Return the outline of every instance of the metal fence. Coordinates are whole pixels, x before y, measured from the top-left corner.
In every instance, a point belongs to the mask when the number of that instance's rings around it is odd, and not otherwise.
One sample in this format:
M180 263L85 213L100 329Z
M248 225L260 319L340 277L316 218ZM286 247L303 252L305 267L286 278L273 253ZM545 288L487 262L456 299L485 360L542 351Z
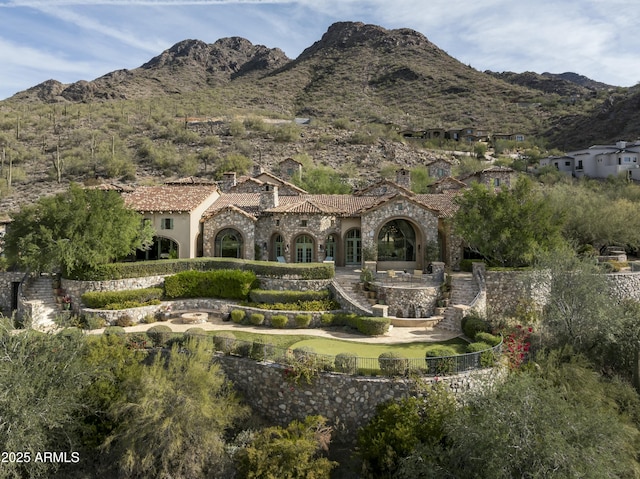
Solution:
M170 333L163 333L165 336L157 337L152 334L148 336L134 333L128 335L128 341L135 347L143 348L154 347L165 347L186 342L186 338L193 337L211 342L216 351L226 355L246 357L259 361L267 361L287 366L302 366L316 371L335 372L352 375L373 376L406 376L413 374L428 376L446 376L493 366L502 352L502 343L483 351L452 356L415 358L406 358L391 354L383 354L377 358L365 358L349 353L342 353L335 356L319 354L305 347L295 348L281 348L260 339L252 341L240 340L225 334L214 335Z

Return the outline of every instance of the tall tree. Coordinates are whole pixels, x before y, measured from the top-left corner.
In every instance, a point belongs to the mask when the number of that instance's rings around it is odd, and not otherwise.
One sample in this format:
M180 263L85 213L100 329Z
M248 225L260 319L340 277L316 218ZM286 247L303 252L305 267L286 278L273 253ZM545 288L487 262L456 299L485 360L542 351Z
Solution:
M539 190L535 188L531 180L522 176L516 183L513 189L496 191L476 183L456 200L459 208L453 220L454 232L462 237L468 247L496 265L516 267L529 265L542 253L556 249L564 242L561 232L563 222L561 216L554 213Z
M74 277L84 271L99 265L121 259L135 252L137 248L144 248L151 244L153 233L152 227L144 223L140 215L126 207L120 195L116 192L91 189L84 189L77 185L72 185L68 191L55 196L42 198L36 204L23 207L21 211L13 215L13 221L6 235L6 253L11 264L39 271L49 271L60 268L66 277Z
M178 478L213 477L224 468L226 458L224 434L235 421L245 415L246 409L239 402L231 386L218 366L212 363L211 352L206 350L205 342L191 340L184 349L174 346L168 358L158 353L153 362L142 375L125 384L124 397L114 403L111 412L118 425L105 444L105 449L111 452L120 469L119 477L132 478Z

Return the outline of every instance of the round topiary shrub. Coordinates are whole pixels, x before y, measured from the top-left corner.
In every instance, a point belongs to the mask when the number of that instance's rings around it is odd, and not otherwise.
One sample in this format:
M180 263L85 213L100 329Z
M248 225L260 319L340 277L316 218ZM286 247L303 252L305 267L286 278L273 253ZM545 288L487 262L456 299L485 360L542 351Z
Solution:
M378 360L380 369L383 374L389 376L402 376L406 374L408 370L408 359L395 352L391 351L389 352L385 352L379 355Z
M310 324L312 319L312 315L310 314L297 314L294 319L296 324L296 327L301 328L307 328Z
M242 310L235 309L231 311L230 316L232 321L237 324L241 324L244 320L246 316L246 311Z
M502 342L502 336L495 335L485 332L477 332L474 338L476 342L483 342L488 344L492 347L496 346Z
M435 347L428 350L425 355L426 357L427 373L437 375L445 375L454 373L456 369L456 360L457 352L452 348L445 346L438 346L440 347Z
M147 334L143 332L134 333L127 336L127 346L131 349L146 349L151 346L151 342Z
M334 321L335 315L334 313L323 313L321 316L320 322L322 326L330 326L332 325Z
M119 316L116 321L116 326L127 327L131 326L133 323L132 318L128 315L126 314L122 314L124 315Z
M469 338L473 340L475 339L475 335L480 332L489 332L490 328L488 323L481 317L476 314L471 314L463 318L462 323L462 329L465 335Z
M214 345L216 350L228 355L232 353L234 349L235 345L235 335L231 332L227 331L223 331L218 333L214 337Z
M154 347L164 347L173 336L173 333L170 327L166 325L158 325L150 328L147 332L147 334L153 343Z
M315 350L311 347L307 346L301 346L293 350L293 355L296 360L307 360L316 356Z
M260 313L252 313L249 318L249 321L252 325L257 326L262 325L264 322L265 318L264 314Z
M267 342L260 338L258 338L253 341L251 349L250 357L255 360L262 361L268 358L273 352L273 345Z
M285 328L288 323L288 318L286 315L276 314L278 315L273 315L270 320L271 324L272 327L280 329Z
M474 342L469 344L468 344L466 349L467 353L474 353L488 350L492 349L490 345L484 342Z
M342 372L348 374L355 374L357 371L357 355L350 353L340 353L335 356L335 368L338 372Z
M123 336L125 335L125 331L123 327L119 326L109 326L105 328L104 333L106 335L116 335Z

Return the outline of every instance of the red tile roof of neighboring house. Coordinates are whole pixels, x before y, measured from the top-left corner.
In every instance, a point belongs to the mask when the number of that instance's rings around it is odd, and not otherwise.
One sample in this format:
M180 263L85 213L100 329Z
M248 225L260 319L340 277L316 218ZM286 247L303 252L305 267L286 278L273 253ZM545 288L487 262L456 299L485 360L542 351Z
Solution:
M125 203L130 207L141 212L190 212L199 206L213 194L219 191L216 185L187 185L168 185L144 187L139 187L134 191L123 195Z

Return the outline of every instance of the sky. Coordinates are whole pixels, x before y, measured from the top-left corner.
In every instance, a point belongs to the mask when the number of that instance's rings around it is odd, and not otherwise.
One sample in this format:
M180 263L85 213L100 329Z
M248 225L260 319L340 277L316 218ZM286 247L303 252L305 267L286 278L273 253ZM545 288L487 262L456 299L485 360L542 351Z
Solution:
M640 36L637 32L637 0L0 0L0 100L50 79L66 83L94 79L115 70L137 68L179 41L195 38L211 44L223 37L239 36L270 48L281 48L291 60L321 38L331 24L340 21L355 21L378 25L388 29L409 28L419 31L433 43L458 60L479 70L550 73L574 72L611 85L628 87L640 83Z

